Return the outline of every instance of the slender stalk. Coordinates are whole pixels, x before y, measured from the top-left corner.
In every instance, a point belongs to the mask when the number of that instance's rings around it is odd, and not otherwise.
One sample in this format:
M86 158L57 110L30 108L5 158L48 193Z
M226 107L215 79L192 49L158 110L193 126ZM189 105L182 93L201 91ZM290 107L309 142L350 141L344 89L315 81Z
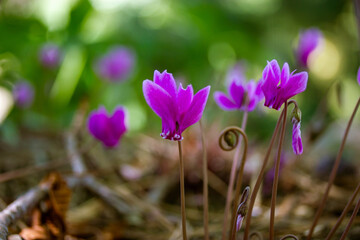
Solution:
M238 165L241 147L242 138L239 138L238 144L234 156L230 175L228 188L227 190L227 194L225 207L223 224L222 235L222 240L224 240L226 236L226 231L228 224L228 216L232 199L236 170ZM245 131L248 116L248 112L244 111L241 127L242 130Z
M352 223L357 215L358 212L360 208L360 197L357 203L350 219L342 235L340 240L344 240L349 231L352 224Z
M342 142L331 172L326 189L319 206L318 208L312 224L309 231L309 235L307 236L307 240L311 240L313 232L318 221L321 215L327 199L332 185L336 176L337 171L340 163L341 158L347 138L348 134L354 118L359 107L360 103L360 98L359 98L352 114L347 125L343 138Z
M271 204L270 217L269 238L271 240L275 239L274 238L274 225L275 211L276 199L278 183L279 175L280 164L280 160L283 142L284 140L286 126L287 112L287 102L285 102L283 111L284 113L283 117L283 121L280 138L278 147L277 158L275 166L275 172L273 184L272 193Z
M261 169L252 192L249 204L248 211L246 215L246 225L244 231L244 238L242 239L247 240L249 237L249 233L251 220L252 212L256 197L260 187L263 177L268 160L278 131L283 115L283 110L278 120L272 137L262 165Z
M208 178L207 171L208 173L207 158L207 154L206 150L205 137L203 129L202 120L200 120L201 137L202 141L203 155L203 214L204 234L204 239L207 240L209 239L209 233L208 220L209 216L208 209Z
M186 227L186 221L185 202L185 196L184 177L184 166L182 152L182 146L181 141L178 141L179 154L180 164L180 186L181 204L181 210L182 224L183 240L187 240Z
M331 230L326 238L326 240L330 240L335 233L338 228L342 222L344 218L348 212L356 197L360 190L360 182L349 200L341 215L338 219L336 223Z

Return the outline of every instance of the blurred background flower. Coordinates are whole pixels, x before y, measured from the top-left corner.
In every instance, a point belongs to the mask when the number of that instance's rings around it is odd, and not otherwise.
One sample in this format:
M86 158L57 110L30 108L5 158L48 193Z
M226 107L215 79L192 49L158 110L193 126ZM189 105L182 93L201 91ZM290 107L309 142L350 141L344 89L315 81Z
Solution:
M301 66L307 67L308 65L308 60L311 54L316 54L316 50L319 51L322 46L323 42L323 36L321 31L317 28L311 28L304 31L300 32L299 40L296 52L298 61Z
M60 62L61 56L60 50L58 46L54 44L50 43L46 43L41 49L39 54L39 58L41 63L44 67L50 68L54 68L58 66Z
M118 46L114 47L97 61L95 65L95 70L99 78L107 80L111 82L120 82L126 80L133 71L135 58L134 53L129 48L123 47Z
M32 85L27 81L26 80L22 80L15 83L15 84L13 88L13 94L15 103L18 107L23 108L27 108L31 106L33 102L34 96L34 89Z

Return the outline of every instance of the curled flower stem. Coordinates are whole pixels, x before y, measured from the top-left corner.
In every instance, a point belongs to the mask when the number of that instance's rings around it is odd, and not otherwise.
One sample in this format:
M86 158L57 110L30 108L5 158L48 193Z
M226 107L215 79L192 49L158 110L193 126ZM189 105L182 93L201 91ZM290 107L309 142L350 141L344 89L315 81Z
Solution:
M225 208L222 235L222 240L224 240L226 236L226 231L228 224L228 216L230 208L233 192L234 183L235 179L236 169L238 165L240 152L241 148L241 142L242 138L238 138L238 142L234 156L230 175L228 188L227 193ZM241 128L244 132L246 125L248 116L248 112L244 111Z
M257 239L262 240L263 240L262 234L260 232L256 231L254 232L252 232L249 236L250 239L254 238L252 237L257 237Z
M289 234L284 236L279 240L284 240L289 238L293 239L298 240L298 237L292 234Z
M207 240L209 239L208 215L209 215L208 210L208 177L207 173L208 169L207 164L207 156L206 151L205 138L203 129L202 120L199 121L201 131L201 135L203 152L203 214L204 234L204 239Z
M278 148L276 164L275 165L275 172L272 193L271 203L270 216L269 238L271 240L275 239L274 238L274 225L275 211L276 199L278 183L279 175L280 164L280 160L283 142L284 139L286 126L287 108L288 103L286 102L285 101L283 112L284 113L282 127L280 137Z
M354 210L350 219L342 235L340 240L344 240L349 231L352 224L352 223L357 215L358 212L360 208L360 197L359 199Z
M253 207L255 202L256 196L259 190L263 177L265 170L273 145L275 141L276 136L284 113L282 111L278 120L274 131L268 148L260 171L254 187L252 191L247 214L246 217L246 225L244 231L244 238L242 239L246 240L249 238L249 234L251 219Z
M338 228L342 222L344 218L350 209L351 206L356 197L360 190L360 182L349 200L341 215L338 219L336 223L331 230L326 238L326 240L330 240L335 233Z
M180 164L180 186L181 204L181 208L182 226L183 240L187 240L186 227L186 221L185 202L185 197L184 178L184 166L182 152L182 145L181 141L178 141L179 154Z
M250 188L248 185L244 190L241 196L240 203L236 209L235 216L232 220L233 220L233 225L231 233L231 240L235 240L236 236L236 230L237 222L236 215L239 214L243 214L244 218L246 214L246 205L248 198L250 190ZM235 198L236 200L239 198ZM237 202L233 203L236 204ZM242 212L244 213L241 213Z
M327 186L324 194L318 208L314 218L314 220L311 226L309 231L309 235L307 236L307 240L311 240L313 232L318 221L321 215L327 199L330 191L330 189L335 179L336 175L340 162L341 158L347 138L348 134L354 118L359 107L360 103L360 98L359 98L352 114L347 125L342 141L341 145L339 150L331 172L329 178Z

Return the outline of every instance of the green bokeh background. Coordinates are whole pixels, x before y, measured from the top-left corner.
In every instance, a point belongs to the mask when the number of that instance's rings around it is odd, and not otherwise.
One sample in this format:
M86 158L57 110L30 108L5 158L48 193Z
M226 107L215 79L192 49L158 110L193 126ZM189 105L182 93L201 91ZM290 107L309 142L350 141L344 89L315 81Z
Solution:
M36 90L36 98L31 108L23 110L14 107L0 127L1 139L15 144L18 140L18 129L22 127L33 129L58 132L68 128L75 112L81 102L89 102L89 111L103 104L111 112L116 105L123 105L127 107L130 115L130 135L142 132L158 135L161 129L160 120L145 103L142 92L142 80L152 78L155 69L161 71L166 69L178 79L192 84L196 91L207 85L212 85L211 94L205 113L207 124L219 119L224 125L240 123L240 112L225 112L216 106L212 96L215 90L225 90L224 82L227 70L239 60L246 60L246 74L248 78L259 79L267 60L277 59L281 65L286 61L290 64L290 69L300 69L297 65L294 53L299 32L310 27L316 27L322 30L325 37L331 42L338 53L336 59L339 64L337 71L324 81L321 75L309 72L308 90L296 98L303 112L303 127L316 110L320 101L324 99L330 103L327 121L337 118L344 118L349 115L360 92L356 83L356 73L359 63L359 48L355 12L351 1L327 0L306 0L302 1L288 0L149 0L61 0L57 1L41 0L1 0L0 5L0 85L11 90L11 84L22 78L31 82ZM128 47L136 52L136 62L134 71L128 80L120 83L110 83L98 78L93 71L94 61L116 44ZM249 132L260 138L270 136L278 114L274 111L261 110L250 115ZM43 68L38 60L39 49L47 42L56 43L61 49L63 56L62 64L57 68L50 70ZM334 67L326 63L325 71ZM326 94L330 87L330 93Z

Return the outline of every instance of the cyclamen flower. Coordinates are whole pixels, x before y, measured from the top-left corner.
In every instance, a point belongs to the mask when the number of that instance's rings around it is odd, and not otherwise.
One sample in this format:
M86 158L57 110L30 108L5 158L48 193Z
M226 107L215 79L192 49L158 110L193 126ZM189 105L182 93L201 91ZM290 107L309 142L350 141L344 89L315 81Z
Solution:
M116 47L111 49L108 53L98 60L95 66L95 70L99 77L107 80L113 82L118 82L126 80L129 76L133 70L134 66L135 58L134 53L130 49L123 47Z
M122 136L127 130L125 122L126 113L124 107L117 107L111 116L109 116L104 106L100 106L99 109L92 111L89 116L88 121L88 129L91 134L97 139L103 143L107 147L113 147L117 146Z
M357 79L359 86L360 84L360 66L357 73Z
M61 56L60 50L58 46L54 44L45 44L40 51L39 57L40 61L44 67L52 68L57 67L60 61Z
M185 129L199 121L201 118L207 101L210 89L210 86L203 88L194 95L192 85L188 85L185 90L181 83L177 88L175 80L172 75L165 70L165 71L161 73L155 69L153 80L155 81L145 80L143 82L143 91L146 102L152 109L162 120L162 133L159 135L166 139L177 141L183 140L182 133Z
M227 111L237 110L244 111L253 111L259 101L261 101L264 97L261 87L261 80L257 84L254 80L250 80L246 85L242 72L238 72L237 76L233 68L228 76L232 78L228 90L229 96L223 93L218 91L214 93L214 98L219 107Z
M17 82L14 86L13 91L14 100L16 105L21 108L25 108L29 107L32 103L34 98L34 89L30 83L26 81L23 81L25 80Z
M316 28L311 28L307 30L300 33L299 41L297 50L296 51L297 56L299 63L303 66L307 67L308 65L308 59L311 53L317 48L321 46L323 40L323 36L320 30Z
M263 91L265 97L265 101L264 105L270 108L274 109L279 110L283 103L287 101L290 98L302 92L306 89L307 84L308 76L307 72L302 72L294 74L294 71L290 73L289 67L288 63L285 62L281 71L277 61L273 60L269 62L263 71L262 81L263 81L261 88Z

